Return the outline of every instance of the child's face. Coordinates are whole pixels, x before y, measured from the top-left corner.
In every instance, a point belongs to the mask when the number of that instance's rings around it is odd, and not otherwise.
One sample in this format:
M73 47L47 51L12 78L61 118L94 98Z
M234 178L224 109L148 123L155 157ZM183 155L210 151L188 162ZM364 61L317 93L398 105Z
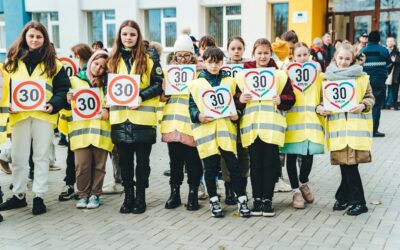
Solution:
M300 63L304 63L308 61L309 59L309 52L307 48L305 47L298 47L300 48L296 48L296 50L294 52L294 61Z
M237 40L233 40L230 44L228 50L229 57L230 59L235 61L239 61L243 58L244 48L243 44L239 41Z
M223 62L222 60L217 62L211 61L213 59L209 58L205 61L205 65L208 72L214 75L217 75L219 72L223 64Z
M177 51L175 54L176 62L179 64L189 64L192 60L193 54L189 52L183 51Z
M25 37L29 49L37 49L42 47L44 43L44 37L42 33L38 30L34 28L32 28L28 30Z
M131 27L127 26L125 26L125 27L121 29L121 41L124 47L127 48L132 48L136 45L138 37L138 33L137 30Z
M264 45L259 45L254 52L254 55L256 62L257 67L266 67L268 64L270 60L271 56L271 50L268 46Z
M91 63L90 68L91 74L95 77L97 77L105 74L107 61L103 58L98 58Z
M335 59L336 61L337 66L340 68L346 68L350 66L353 60L353 56L351 52L347 50L340 50L337 54Z

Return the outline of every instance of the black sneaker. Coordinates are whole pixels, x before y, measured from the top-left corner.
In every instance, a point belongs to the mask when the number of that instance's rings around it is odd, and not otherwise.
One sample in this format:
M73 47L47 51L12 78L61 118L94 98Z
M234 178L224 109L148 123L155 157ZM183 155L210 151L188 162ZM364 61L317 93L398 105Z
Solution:
M264 200L263 203L262 215L265 217L273 217L275 214L275 212L272 206L272 201L268 199L266 200Z
M35 197L33 200L33 205L32 212L34 215L38 215L46 213L46 206L44 204L43 199L39 197Z
M353 205L348 209L346 213L347 213L347 215L353 216L357 216L363 213L367 213L368 211L368 209L366 205L364 204L355 204Z
M1 214L0 215L0 222L4 221L3 220L3 218Z
M341 211L346 210L349 205L350 207L350 204L346 202L335 201L333 208L333 211Z
M75 194L74 188L75 187L71 186L68 185L64 187L64 191L61 192L58 198L60 202L61 201L65 201L75 198L76 195Z
M0 211L10 210L12 209L26 207L27 205L25 196L23 199L19 199L17 196L13 195L13 197L4 202L5 203L0 204Z
M241 196L241 197L238 198L238 210L240 217L242 217L247 218L251 216L251 212L248 206L247 201L247 197L245 196ZM241 203L240 200L244 200ZM245 198L243 199L242 197L243 197Z
M4 194L1 189L1 186L0 189L0 204L3 203L3 198Z
M255 199L253 203L253 207L251 211L251 216L261 216L262 214L263 204L261 199Z
M224 216L219 199L218 198L214 201L211 201L211 198L210 201L211 215L214 217L218 218L222 218Z

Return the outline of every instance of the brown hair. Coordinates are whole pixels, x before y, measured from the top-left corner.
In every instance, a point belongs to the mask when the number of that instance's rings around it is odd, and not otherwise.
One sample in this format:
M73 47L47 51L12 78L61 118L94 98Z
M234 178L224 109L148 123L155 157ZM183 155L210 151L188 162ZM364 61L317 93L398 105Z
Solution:
M108 70L107 65L108 59L108 55L104 53L101 53L96 55L92 58L91 63L92 63L98 59L102 58L106 60L105 71L105 72L103 75L99 76L93 76L93 78L91 82L92 85L96 87L100 87L104 86L107 82L107 76ZM90 68L89 68L86 70L90 70ZM89 65L87 66L92 66L90 65Z
M293 52L295 52L297 48L300 48L305 47L308 51L309 49L309 48L307 44L303 42L297 42L294 46Z
M202 48L203 49L207 47L215 47L216 45L216 41L214 37L209 35L208 35L201 37L199 41L199 48Z
M92 49L89 46L89 45L82 43L81 43L74 45L71 49L71 51L75 54L79 56L80 60L84 61L86 63L88 62L93 53Z
M208 47L205 51L203 55L204 62L205 60L206 62L209 58L211 62L215 62L217 63L221 61L223 61L224 57L224 53L217 47Z
M281 35L281 39L287 41L287 42L298 43L298 37L294 30L290 30L285 32Z
M272 46L269 40L264 38L261 38L256 40L253 46L252 55L254 56L255 51L258 46L263 46L263 45L268 47L272 53Z
M121 32L123 28L128 26L133 28L137 31L138 35L137 41L135 45L132 50L132 57L136 66L136 71L135 73L140 75L146 72L147 68L147 63L146 50L141 32L138 23L132 20L126 20L120 26L115 38L113 46L112 51L109 58L109 67L110 73L117 73L117 69L119 61L121 57L121 50L123 46L121 39Z
M231 37L228 41L227 44L227 48L228 50L231 43L232 42L235 40L240 41L238 42L242 43L243 47L245 47L245 43L242 37L238 36L233 36L235 37Z
M28 56L29 52L29 47L26 40L26 34L30 29L34 29L42 33L44 39L43 46L39 50L41 55L40 62L43 62L44 68L42 73L42 76L45 72L47 76L52 77L56 74L57 69L56 60L56 52L54 48L50 42L48 34L46 29L40 22L32 21L26 24L19 36L8 51L7 58L6 62L4 66L7 72L12 73L16 72L18 65L18 60L22 60ZM25 52L21 55L21 51Z

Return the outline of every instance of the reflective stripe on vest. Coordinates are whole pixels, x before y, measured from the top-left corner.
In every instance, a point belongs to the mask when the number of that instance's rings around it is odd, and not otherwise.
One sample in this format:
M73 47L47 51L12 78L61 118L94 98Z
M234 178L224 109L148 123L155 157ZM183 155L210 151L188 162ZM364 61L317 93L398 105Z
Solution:
M174 114L176 115L164 115L162 119L163 121L167 121L176 120L188 123L190 123L190 118L186 117L182 115Z
M372 119L372 113L364 114L358 114L348 113L347 115L347 119L364 119L369 120L367 119ZM328 121L332 121L342 119L346 119L345 115L344 113L341 113L337 114L333 114L328 116L327 119Z
M71 139L72 137L86 134L90 134L99 135L107 137L111 137L111 132L95 128L82 128L84 129L79 129L72 131L69 135Z
M285 132L285 127L276 124L262 123L254 124L252 124L246 127L240 129L241 133L241 134L245 134L251 132L251 130L261 129L266 130L274 130L283 133Z
M345 130L343 131L339 131L331 132L327 133L327 138L335 138L348 136L359 137L364 137L368 138L372 137L372 132L368 131L354 131L350 130L346 131Z
M0 132L6 132L7 126L0 126Z
M306 124L300 124L288 125L286 130L298 130L311 129L315 130L324 131L323 127L319 124L312 123L308 123Z
M217 131L216 134L217 135L213 134L197 139L196 142L197 146L198 146L205 143L212 141L216 139L216 137L224 137L229 138L236 141L237 137L236 135L232 134L227 131Z
M9 108L7 107L0 107L0 113L8 113L9 112Z
M185 105L189 105L189 103L188 99L181 98L177 97L173 97L169 99L167 103L170 104L178 103L181 104Z
M68 116L64 114L61 114L60 119L64 120L68 122L74 121L73 120L72 116Z
M295 112L305 112L303 111L311 112L315 112L315 108L317 107L313 106L310 106L306 105L308 106L297 106L293 107L289 110L287 111L288 113Z
M152 113L156 112L157 108L152 106L142 106L138 107L140 108L134 109L138 111L149 112L154 112ZM128 107L126 106L111 106L110 108L110 112L111 111L128 110Z
M273 106L269 105L261 104L262 105L247 107L249 108L245 108L244 113L244 115L248 115L254 112L262 111L269 112L275 112L275 110Z

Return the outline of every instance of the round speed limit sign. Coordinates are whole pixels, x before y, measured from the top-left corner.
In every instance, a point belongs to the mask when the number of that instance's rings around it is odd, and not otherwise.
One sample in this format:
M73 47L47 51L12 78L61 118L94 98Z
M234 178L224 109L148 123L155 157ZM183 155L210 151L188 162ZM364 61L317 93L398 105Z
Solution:
M59 59L62 63L66 71L68 76L71 77L76 75L78 71L78 68L76 63L73 59L66 57L60 57Z
M129 75L109 74L108 86L107 93L107 102L109 105L128 106L134 106L138 105L139 90L140 76L138 75Z
M73 96L72 103L73 116L73 120L82 120L95 119L99 117L98 113L100 112L101 104L99 88L90 88L88 89L80 89L75 91Z
M45 81L33 81L29 80L27 81L12 81L12 105L13 111L28 111L39 110L44 111L46 103L45 96Z

